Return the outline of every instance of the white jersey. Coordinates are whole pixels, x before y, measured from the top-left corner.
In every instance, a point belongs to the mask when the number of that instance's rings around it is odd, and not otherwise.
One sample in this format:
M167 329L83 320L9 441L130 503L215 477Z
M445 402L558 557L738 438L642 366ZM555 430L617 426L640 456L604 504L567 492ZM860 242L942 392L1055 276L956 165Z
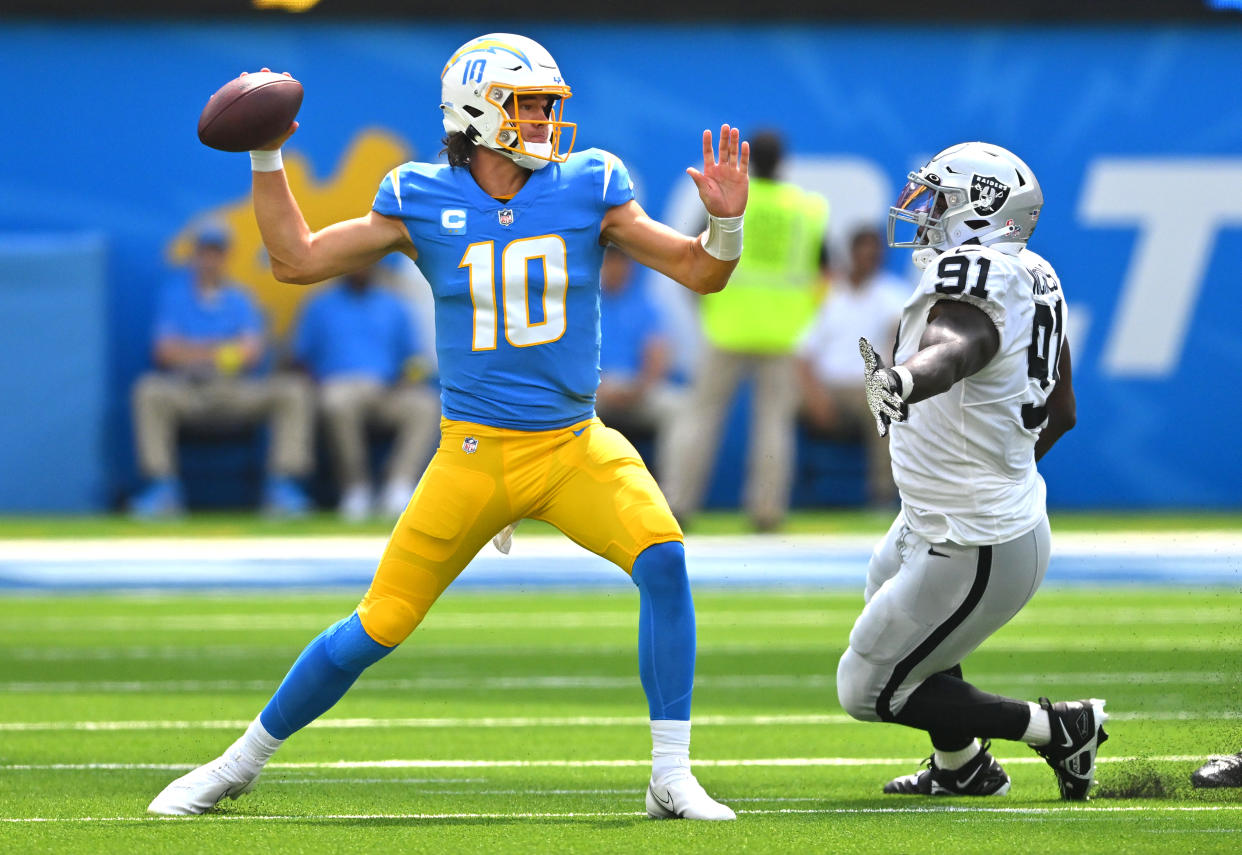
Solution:
M1055 385L1061 345L1066 330L1067 310L1058 278L1050 264L1018 243L960 247L940 255L927 266L915 291L904 306L894 359L897 364L917 353L931 307L941 300L961 300L982 309L997 327L1000 343L996 355L983 369L953 385L948 391L910 406L908 421L892 425L890 444L894 478L902 500L902 512L910 529L931 542L949 541L966 546L1005 543L1033 529L1045 515L1045 485L1034 464L1034 445L1047 419L1046 402Z

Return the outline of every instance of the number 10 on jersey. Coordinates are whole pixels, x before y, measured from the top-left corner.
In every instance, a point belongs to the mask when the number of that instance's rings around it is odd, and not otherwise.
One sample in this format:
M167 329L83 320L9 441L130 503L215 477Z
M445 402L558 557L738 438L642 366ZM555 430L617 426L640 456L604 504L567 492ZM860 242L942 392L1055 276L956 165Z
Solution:
M496 295L496 259L495 240L469 244L458 267L468 269L473 310L472 350L495 350L497 343L498 314L502 314L506 340L514 347L526 347L553 342L563 337L567 326L565 305L568 286L566 247L564 240L556 234L516 239L505 246L501 254L502 309L498 311ZM529 300L529 268L532 261L541 262L543 272L542 321L531 322Z

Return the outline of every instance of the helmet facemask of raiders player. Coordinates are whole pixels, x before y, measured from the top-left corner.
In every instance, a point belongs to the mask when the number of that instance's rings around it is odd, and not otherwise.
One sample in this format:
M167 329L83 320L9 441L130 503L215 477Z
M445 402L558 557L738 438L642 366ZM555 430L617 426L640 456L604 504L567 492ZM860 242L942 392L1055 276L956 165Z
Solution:
M534 170L565 161L572 150L576 133L576 124L563 121L564 103L572 94L552 56L534 40L518 35L500 33L482 36L464 45L453 54L442 72L442 97L443 125L448 134L463 133L473 142L507 156L520 166ZM537 118L525 117L520 108L533 103L544 105ZM563 152L560 147L567 136Z
M1043 202L1042 192L1032 172L1022 160L1004 148L980 142L957 144L939 153L917 172L912 172L895 205L890 208L888 222L888 243L890 247L915 249L915 260L926 262L939 253L966 243L985 245L1003 242L1026 243L1035 228ZM904 241L897 236L898 227L905 228L910 236Z

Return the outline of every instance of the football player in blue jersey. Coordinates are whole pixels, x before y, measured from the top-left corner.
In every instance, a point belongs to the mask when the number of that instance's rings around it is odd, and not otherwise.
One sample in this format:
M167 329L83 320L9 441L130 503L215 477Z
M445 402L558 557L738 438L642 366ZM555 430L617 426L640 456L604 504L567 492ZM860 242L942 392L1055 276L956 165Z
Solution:
M254 209L275 277L287 283L313 283L367 266L395 250L414 258L433 287L443 411L441 444L390 538L371 585L355 612L311 641L246 733L215 760L170 783L148 808L158 814L198 814L250 790L267 760L285 739L327 711L368 666L389 653L415 629L437 598L489 540L524 518L547 520L581 545L628 571L639 591L639 672L650 710L653 764L645 804L651 817L730 821L735 812L709 797L690 771L689 746L696 629L681 530L634 447L594 416L593 401L599 375L599 274L604 245L613 244L634 258L703 295L723 289L740 255L749 148L735 129L723 125L717 152L710 131L703 132L703 168L689 170L708 214L707 231L693 239L650 219L635 200L628 172L618 158L596 148L572 154L575 126L562 118L571 90L549 52L527 37L494 33L471 41L454 53L442 71L442 107L448 165L406 163L385 177L368 215L311 231L284 178L279 147L295 129L252 156Z

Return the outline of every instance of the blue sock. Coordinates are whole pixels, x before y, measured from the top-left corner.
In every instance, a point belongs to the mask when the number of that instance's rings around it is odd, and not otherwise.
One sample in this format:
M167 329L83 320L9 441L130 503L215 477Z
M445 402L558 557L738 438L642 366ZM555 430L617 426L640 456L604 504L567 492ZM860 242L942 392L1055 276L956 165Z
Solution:
M297 659L272 698L260 713L260 720L264 728L276 739L285 739L330 709L346 692L365 668L382 658L395 648L382 645L370 638L362 627L359 616L355 614L331 626L312 641Z
M651 719L689 721L690 715L696 648L695 616L685 561L684 545L678 541L653 545L643 551L634 562L631 575L640 592L639 637L639 665L640 679L648 700Z

